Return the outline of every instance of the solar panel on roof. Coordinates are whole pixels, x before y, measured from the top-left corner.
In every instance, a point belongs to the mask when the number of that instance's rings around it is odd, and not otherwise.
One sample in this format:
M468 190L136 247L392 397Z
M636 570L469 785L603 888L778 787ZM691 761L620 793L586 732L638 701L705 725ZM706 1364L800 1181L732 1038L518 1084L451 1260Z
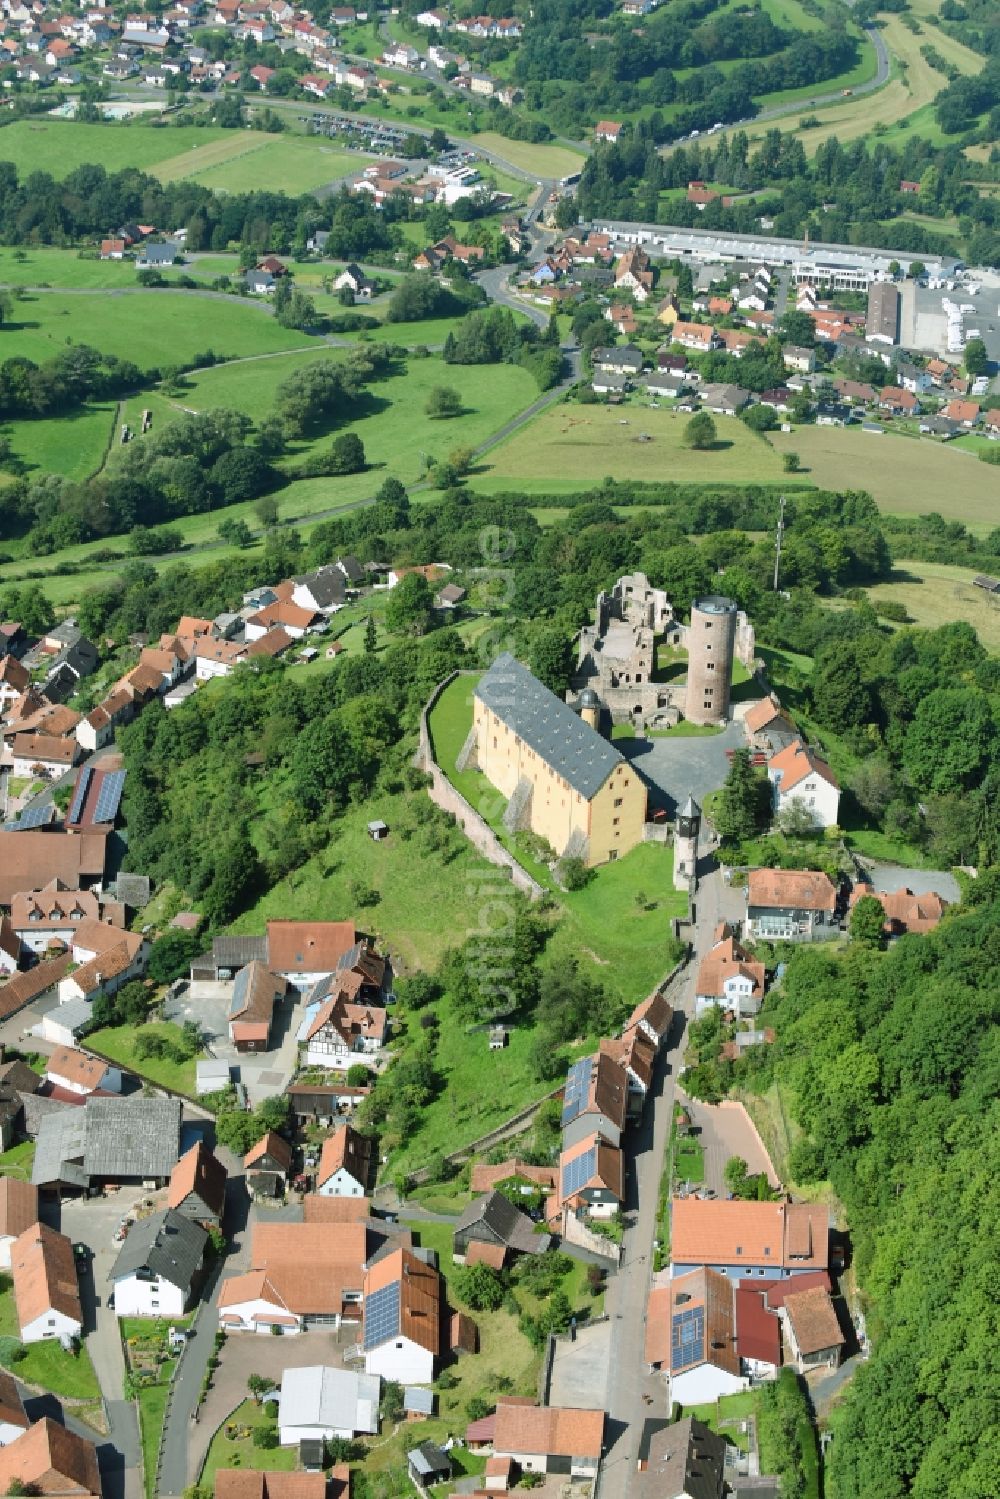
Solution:
M704 1306L697 1306L674 1313L672 1318L671 1337L671 1371L675 1372L701 1362L704 1357Z
M23 810L16 825L18 830L26 830L40 827L45 825L53 819L54 813L54 806L50 801L32 806Z
M380 1345L388 1339L397 1335L400 1328L400 1283L395 1281L376 1291L367 1299L364 1309L364 1350L369 1350Z
M72 824L78 822L80 818L93 772L91 768L85 768L80 771L67 819L68 823Z
M575 1119L584 1109L589 1096L594 1060L592 1056L579 1059L569 1070L565 1088L561 1122L564 1127Z
M562 1196L566 1198L574 1195L592 1178L596 1171L597 1149L596 1145L590 1147L585 1153L567 1163L563 1168L562 1181Z
M100 788L93 820L97 823L109 823L114 821L121 800L126 772L120 770L106 773L103 778Z

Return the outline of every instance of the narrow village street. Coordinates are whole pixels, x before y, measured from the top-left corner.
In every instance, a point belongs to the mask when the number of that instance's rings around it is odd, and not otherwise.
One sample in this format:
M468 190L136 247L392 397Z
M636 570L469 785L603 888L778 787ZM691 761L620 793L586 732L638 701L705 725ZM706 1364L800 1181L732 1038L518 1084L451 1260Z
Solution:
M717 923L743 917L743 892L727 886L703 844L699 867L704 872L694 900L695 925L691 928L692 956L666 993L675 1013L668 1043L660 1056L652 1093L653 1103L639 1128L623 1138L626 1157L626 1226L620 1270L608 1280L607 1305L612 1327L606 1446L600 1486L601 1499L627 1499L635 1478L642 1427L648 1417L667 1417L666 1386L662 1376L647 1374L644 1358L646 1306L651 1280L657 1209L675 1096L675 1084L684 1053L686 1023L693 1017L698 964L711 946Z

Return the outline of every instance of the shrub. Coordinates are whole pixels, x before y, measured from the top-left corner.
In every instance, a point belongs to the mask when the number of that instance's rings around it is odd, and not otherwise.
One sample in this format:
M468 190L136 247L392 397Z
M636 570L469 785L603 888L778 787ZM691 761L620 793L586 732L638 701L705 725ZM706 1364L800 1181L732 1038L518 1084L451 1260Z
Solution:
M254 1447L265 1450L275 1449L279 1444L279 1437L278 1430L276 1425L267 1424L258 1426L254 1428L252 1439Z

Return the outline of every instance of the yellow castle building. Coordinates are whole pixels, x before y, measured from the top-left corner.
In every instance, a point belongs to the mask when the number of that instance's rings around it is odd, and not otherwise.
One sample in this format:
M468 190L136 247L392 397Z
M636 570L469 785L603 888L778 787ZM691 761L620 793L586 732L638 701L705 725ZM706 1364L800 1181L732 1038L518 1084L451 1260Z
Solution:
M581 693L578 713L554 695L509 653L503 653L490 667L475 689L473 726L459 759L459 768L477 767L508 802L503 821L511 832L524 828L547 840L559 857L578 856L590 867L616 860L642 841L646 814L646 788L634 767L597 731L598 701L594 693Z

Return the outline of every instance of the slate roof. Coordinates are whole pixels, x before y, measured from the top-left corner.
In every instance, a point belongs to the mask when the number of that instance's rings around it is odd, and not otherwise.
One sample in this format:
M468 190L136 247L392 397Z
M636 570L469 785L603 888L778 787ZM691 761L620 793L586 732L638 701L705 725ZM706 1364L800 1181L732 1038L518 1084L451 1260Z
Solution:
M720 1499L723 1492L724 1459L726 1442L697 1419L689 1417L673 1424L657 1421L647 1421L640 1444L640 1465L645 1458L646 1466L640 1477L640 1492L661 1499L676 1499L683 1494L688 1499Z
M201 1264L209 1235L195 1222L171 1207L134 1223L110 1273L113 1283L144 1269L188 1293Z
M91 1178L168 1178L178 1158L181 1116L180 1099L91 1097L84 1106L44 1117L41 1122L31 1180L39 1186L61 1181L87 1186Z
M474 695L517 734L576 791L590 801L617 766L624 763L623 756L551 692L509 653L501 654L481 679Z
M509 1248L517 1252L535 1254L543 1252L548 1246L548 1235L535 1234L533 1222L501 1193L495 1190L472 1201L455 1224L456 1235L481 1223Z

